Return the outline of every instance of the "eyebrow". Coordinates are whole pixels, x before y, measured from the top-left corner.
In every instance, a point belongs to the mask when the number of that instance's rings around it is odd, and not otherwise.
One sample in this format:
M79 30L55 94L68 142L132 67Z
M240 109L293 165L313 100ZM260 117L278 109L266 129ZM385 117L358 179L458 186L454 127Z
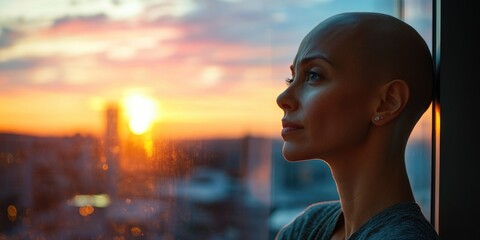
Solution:
M315 54L311 55L306 55L308 56L300 60L299 65L303 65L314 60L315 60L319 59L324 61L328 63L329 65L334 66L330 60L325 55L321 54ZM290 66L292 67L295 65L293 64Z
M328 63L333 66L333 65L329 58L326 56L322 54L314 54L306 57L302 59L300 63L303 64L314 60L319 59L326 61Z

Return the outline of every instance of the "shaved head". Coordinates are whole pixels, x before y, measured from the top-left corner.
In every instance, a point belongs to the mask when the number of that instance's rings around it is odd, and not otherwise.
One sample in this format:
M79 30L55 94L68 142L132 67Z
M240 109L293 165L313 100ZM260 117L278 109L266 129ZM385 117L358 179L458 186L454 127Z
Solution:
M368 13L352 12L335 15L318 24L303 40L298 51L297 57L316 50L316 48L321 48L323 52L331 60L332 64L341 69L348 71L354 71L358 76L358 80L368 84L386 83L396 79L401 79L407 83L409 90L409 99L402 114L404 119L410 121L409 127L412 128L428 107L432 99L433 69L433 64L431 55L427 45L421 36L411 26L396 18L388 15L377 13ZM328 50L324 52L325 46L328 46ZM295 59L294 66L298 63ZM344 54L335 54L339 52Z

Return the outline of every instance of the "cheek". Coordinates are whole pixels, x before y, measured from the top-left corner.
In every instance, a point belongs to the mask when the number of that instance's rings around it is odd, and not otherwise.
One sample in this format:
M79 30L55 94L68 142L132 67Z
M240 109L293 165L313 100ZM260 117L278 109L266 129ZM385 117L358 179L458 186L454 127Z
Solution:
M317 98L313 101L309 102L310 105L306 114L309 116L308 121L308 125L311 131L309 131L309 141L314 149L319 150L319 154L335 151L348 146L361 142L365 137L369 125L368 108L365 99L361 99L358 95L350 93L351 94L337 94L329 96L324 96L324 98ZM324 157L322 154L318 157Z

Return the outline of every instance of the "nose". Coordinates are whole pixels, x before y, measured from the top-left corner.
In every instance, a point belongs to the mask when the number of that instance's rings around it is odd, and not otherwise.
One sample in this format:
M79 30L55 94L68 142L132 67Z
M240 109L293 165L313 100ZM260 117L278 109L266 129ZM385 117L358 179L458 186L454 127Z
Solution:
M292 87L290 86L281 93L278 96L276 100L277 104L280 108L286 112L287 111L292 111L296 109L297 107L297 102L295 99L293 92Z

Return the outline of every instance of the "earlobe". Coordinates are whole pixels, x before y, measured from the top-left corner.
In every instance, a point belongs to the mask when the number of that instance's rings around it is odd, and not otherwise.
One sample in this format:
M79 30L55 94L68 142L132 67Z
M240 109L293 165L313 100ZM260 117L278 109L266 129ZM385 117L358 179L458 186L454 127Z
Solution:
M383 120L384 117L382 115L378 115L374 117L373 120L375 122L379 122L377 121Z
M372 122L376 125L382 125L396 118L402 112L408 101L409 97L409 88L407 83L403 80L399 79L395 79L387 83L380 89L381 93L381 100L375 112L372 117Z

